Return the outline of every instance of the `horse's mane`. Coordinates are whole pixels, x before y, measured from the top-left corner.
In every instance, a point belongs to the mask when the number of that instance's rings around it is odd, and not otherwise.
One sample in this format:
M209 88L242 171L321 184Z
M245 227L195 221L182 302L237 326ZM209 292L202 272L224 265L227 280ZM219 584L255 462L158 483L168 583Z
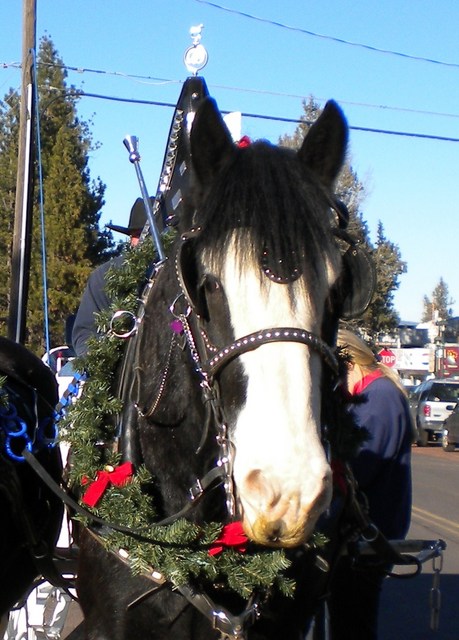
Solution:
M284 274L289 274L300 267L306 277L315 275L324 268L321 257L331 247L330 218L324 210L324 194L315 177L303 167L292 150L275 146L265 141L258 141L246 148L237 150L232 159L219 173L208 190L201 195L201 202L196 202L195 222L203 229L202 244L217 256L225 249L230 234L236 229L243 231L237 235L237 249L240 266L247 260L260 260L263 252L267 253L270 266L275 265ZM250 234L245 233L250 228Z

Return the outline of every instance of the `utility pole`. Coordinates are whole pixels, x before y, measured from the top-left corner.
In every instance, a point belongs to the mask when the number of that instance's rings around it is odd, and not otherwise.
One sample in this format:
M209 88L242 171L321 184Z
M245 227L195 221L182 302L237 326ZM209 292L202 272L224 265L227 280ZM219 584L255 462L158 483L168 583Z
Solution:
M28 298L32 226L33 191L34 177L34 143L33 139L34 131L34 56L36 44L36 0L23 0L22 75L19 132L18 166L17 173L14 228L11 270L11 286L8 325L8 337L17 342L23 344L25 339L27 302Z

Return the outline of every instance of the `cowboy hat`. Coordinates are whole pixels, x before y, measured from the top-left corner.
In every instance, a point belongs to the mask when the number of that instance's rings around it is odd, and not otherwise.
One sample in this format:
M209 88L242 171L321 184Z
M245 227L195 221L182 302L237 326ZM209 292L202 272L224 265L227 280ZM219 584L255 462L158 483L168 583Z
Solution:
M128 226L126 227L115 225L111 223L105 226L113 231L127 235L133 235L140 232L143 228L147 220L147 216L143 199L138 197L131 209ZM150 196L150 201L153 206L154 198Z

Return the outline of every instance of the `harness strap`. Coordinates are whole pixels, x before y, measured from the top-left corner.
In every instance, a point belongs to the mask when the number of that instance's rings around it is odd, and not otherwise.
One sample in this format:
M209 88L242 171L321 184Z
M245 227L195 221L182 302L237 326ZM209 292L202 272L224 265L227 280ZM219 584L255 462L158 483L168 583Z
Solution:
M246 626L253 623L260 616L258 599L248 606L240 615L232 615L226 608L217 606L208 595L202 592L198 592L187 584L177 587L177 589L186 599L191 604L206 617L211 621L214 629L219 631L223 640L245 640L246 636L245 632Z
M170 524L189 513L198 501L207 491L220 485L226 480L226 470L222 467L216 466L208 472L200 479L196 479L195 483L191 486L189 490L191 501L178 512L173 515L166 518L157 523L153 524L157 526L162 526Z
M154 544L164 544L164 542L156 540L150 537L145 535L142 531L108 521L97 516L82 506L67 493L50 475L37 459L26 449L23 453L25 459L41 479L62 501L65 504L79 515L84 517L94 524L114 530L131 536L141 541L148 542ZM223 468L216 466L201 479L197 479L190 489L191 502L177 513L158 522L152 523L153 526L164 526L172 523L178 519L185 516L197 503L202 496L208 491L223 483L226 475Z
M173 587L194 607L212 623L212 627L221 634L221 640L245 640L245 628L254 622L260 616L260 604L259 597L252 596L245 610L240 615L233 615L226 608L216 605L208 595L187 584ZM128 608L131 609L144 600L153 595L166 585L172 586L162 574L150 568L149 572L141 575L153 582L154 586L146 591L129 603ZM109 552L119 561L129 567L124 553ZM87 531L99 544L103 545L102 537L91 529Z
M379 559L388 565L413 565L417 568L412 576L418 575L422 569L422 562L416 557L412 555L399 553L373 522L372 522L357 495L357 487L355 479L350 466L346 464L346 476L350 490L350 497L349 506L351 513L357 524L360 535L363 540L374 552ZM350 551L355 551L358 556L359 541L354 544L350 543Z

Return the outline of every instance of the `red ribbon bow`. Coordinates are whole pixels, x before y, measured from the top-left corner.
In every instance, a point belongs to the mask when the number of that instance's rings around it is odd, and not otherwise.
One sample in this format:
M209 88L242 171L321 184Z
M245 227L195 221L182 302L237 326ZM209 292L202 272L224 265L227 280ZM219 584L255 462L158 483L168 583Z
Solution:
M230 523L224 526L218 539L214 542L209 550L209 555L216 555L222 552L224 548L232 547L237 551L241 553L245 552L247 548L248 539L243 530L241 522L239 521Z
M133 474L133 466L131 462L127 462L111 470L106 470L98 471L96 475L96 479L90 484L82 499L85 504L91 507L95 507L103 495L106 490L110 485L119 486L123 486L129 481ZM87 478L84 478L82 483L86 484L89 482Z
M245 135L236 143L239 148L245 148L251 145L251 139L247 136Z

